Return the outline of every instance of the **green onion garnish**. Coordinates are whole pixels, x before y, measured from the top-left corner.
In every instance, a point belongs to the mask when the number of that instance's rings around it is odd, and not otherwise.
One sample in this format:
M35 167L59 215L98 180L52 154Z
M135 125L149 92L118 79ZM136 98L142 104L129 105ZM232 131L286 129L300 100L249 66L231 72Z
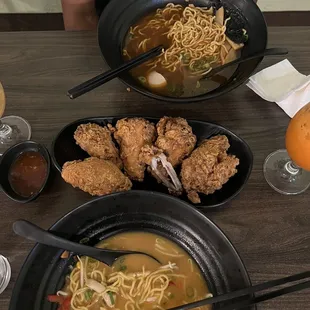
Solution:
M92 299L93 293L92 291L88 290L86 291L84 292L86 293L84 293L86 301L90 301Z
M114 299L112 292L107 292L110 298L112 306L113 305L114 305L115 302Z
M142 76L141 76L137 78L141 81L139 82L146 83L147 82L146 78Z
M120 266L120 269L118 270L122 271L126 271L127 269L128 268L124 265Z

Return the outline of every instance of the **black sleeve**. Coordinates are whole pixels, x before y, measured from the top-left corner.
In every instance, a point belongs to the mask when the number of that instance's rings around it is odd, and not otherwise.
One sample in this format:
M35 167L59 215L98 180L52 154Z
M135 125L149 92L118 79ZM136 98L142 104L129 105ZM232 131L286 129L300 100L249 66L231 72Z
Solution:
M100 16L106 5L108 4L109 0L95 0L95 5L98 16Z

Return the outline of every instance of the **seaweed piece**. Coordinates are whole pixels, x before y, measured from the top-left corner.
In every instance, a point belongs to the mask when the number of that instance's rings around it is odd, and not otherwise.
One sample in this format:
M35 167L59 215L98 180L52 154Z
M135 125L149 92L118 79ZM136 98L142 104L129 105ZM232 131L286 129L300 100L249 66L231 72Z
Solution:
M248 36L246 31L245 33L246 27L246 23L245 19L241 13L237 10L231 9L225 7L225 19L230 18L228 19L226 27L227 27L226 34L230 39L236 43L244 43L248 40Z

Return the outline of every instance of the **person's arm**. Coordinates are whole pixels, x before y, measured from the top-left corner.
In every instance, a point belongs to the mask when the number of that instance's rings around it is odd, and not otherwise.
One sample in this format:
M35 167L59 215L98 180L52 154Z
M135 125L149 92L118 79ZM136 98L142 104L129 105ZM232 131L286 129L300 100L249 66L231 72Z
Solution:
M96 13L95 4L95 0L62 0L63 15L65 30L95 30L97 26L98 21L98 17Z

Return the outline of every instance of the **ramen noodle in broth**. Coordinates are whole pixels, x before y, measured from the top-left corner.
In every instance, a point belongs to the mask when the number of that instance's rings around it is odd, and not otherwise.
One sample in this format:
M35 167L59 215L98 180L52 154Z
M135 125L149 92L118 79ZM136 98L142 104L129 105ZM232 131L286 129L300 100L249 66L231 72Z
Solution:
M191 257L182 249L172 242L160 236L154 234L141 232L131 232L116 235L96 245L101 248L124 250L134 250L147 253L159 260L160 264L148 256L137 254L123 256L116 261L111 268L104 264L88 257L79 257L78 262L69 275L65 287L56 293L69 304L68 310L140 310L167 309L207 298L212 296L198 267ZM212 306L205 306L197 309L204 310L209 310Z
M227 37L226 32L230 17L226 18L223 6L216 11L212 8L200 8L191 4L186 7L169 3L164 9L159 9L143 18L130 28L126 38L123 53L125 60L129 60L159 45L163 45L164 49L161 55L144 63L131 71L132 76L139 81L142 85L159 94L175 97L183 97L196 96L211 91L227 81L233 74L237 67L233 66L224 70L210 79L202 79L212 68L232 61L239 57L240 51L244 44L234 42ZM246 31L242 29L245 38L247 38Z

